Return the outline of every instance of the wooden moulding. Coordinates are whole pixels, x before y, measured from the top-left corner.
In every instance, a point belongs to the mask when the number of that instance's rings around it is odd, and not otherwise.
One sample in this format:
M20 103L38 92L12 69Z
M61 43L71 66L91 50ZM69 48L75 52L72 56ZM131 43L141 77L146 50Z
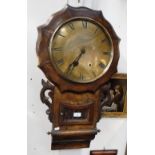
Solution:
M92 129L93 130L88 130L66 131L53 131L52 134L53 140L52 138L52 143L51 148L52 150L63 149L71 149L84 148L89 147L90 143L91 140L94 139L95 135L97 134L98 130Z
M90 151L90 155L117 155L117 150L92 150L94 151Z
M120 84L123 88L124 93L123 94L123 106L122 110L123 109L122 111L110 112L102 112L102 117L111 117L118 118L116 117L125 118L127 117L127 74L121 73L117 73L115 74L111 77L110 82L111 83L115 85Z

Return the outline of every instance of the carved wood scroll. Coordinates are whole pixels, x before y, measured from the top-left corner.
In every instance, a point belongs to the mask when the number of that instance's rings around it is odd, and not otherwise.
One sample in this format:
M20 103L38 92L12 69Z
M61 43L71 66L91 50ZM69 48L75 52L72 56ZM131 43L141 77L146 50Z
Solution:
M42 78L42 84L43 88L41 89L40 96L42 102L47 105L48 109L47 108L46 114L47 114L50 121L51 123L52 121L52 101L49 100L52 99L53 99L54 87L54 85L53 85L48 81L45 82ZM49 97L46 96L45 93L47 90L51 90L50 91L48 94Z

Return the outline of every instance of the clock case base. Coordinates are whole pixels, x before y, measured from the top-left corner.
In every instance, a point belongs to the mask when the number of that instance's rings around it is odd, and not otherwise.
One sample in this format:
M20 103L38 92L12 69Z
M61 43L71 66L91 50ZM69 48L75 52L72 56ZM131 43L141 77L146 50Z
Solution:
M77 131L57 131L52 132L52 141L51 148L52 150L63 149L73 149L84 148L88 148L90 144L90 141L95 138L96 133L97 135L98 130L81 130Z

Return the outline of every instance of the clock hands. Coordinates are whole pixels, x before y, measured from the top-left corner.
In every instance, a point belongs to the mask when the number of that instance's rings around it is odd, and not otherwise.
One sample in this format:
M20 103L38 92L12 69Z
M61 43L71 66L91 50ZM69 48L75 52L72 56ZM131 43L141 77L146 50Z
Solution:
M74 60L70 65L69 63L68 69L67 67L66 74L67 74L71 73L76 66L78 66L80 58L81 58L84 53L85 55L85 48L82 48L80 53Z

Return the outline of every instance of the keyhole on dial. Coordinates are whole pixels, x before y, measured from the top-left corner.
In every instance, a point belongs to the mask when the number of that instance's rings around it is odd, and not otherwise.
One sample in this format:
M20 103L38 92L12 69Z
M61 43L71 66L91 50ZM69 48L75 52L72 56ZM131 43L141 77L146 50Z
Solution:
M93 66L91 65L93 64L89 64L89 67Z

